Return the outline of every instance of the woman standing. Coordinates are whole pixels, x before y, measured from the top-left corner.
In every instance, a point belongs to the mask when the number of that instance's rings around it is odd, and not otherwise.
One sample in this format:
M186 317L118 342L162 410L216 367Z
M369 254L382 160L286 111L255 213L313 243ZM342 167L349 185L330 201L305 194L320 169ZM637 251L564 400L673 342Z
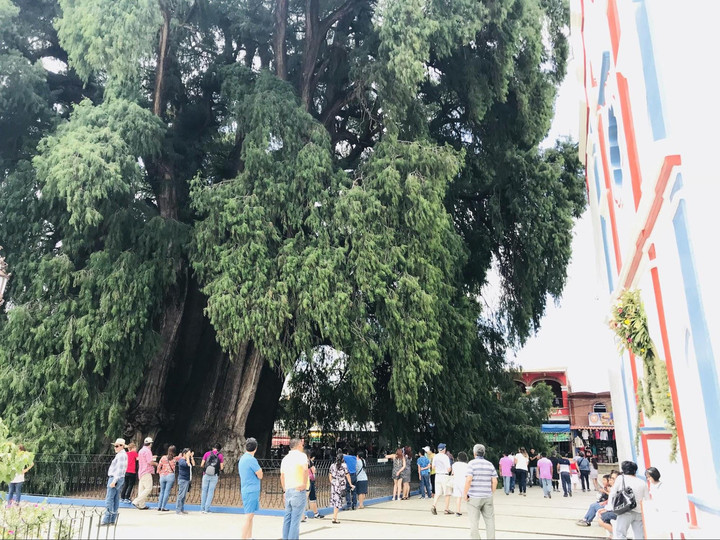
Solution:
M185 448L181 453L180 458L177 463L178 471L178 490L176 510L176 514L187 514L188 512L184 510L184 505L191 479L191 467L195 465L194 458L194 453L189 448Z
M462 516L461 508L467 473L469 465L468 464L468 455L464 452L459 452L457 459L452 465L453 487L453 495L457 500L456 516Z
M403 484L403 492L402 500L408 500L410 495L410 488L411 474L412 468L411 466L413 454L410 446L405 446L404 449L405 463L405 467L402 471L401 477Z
M169 511L166 507L170 492L175 480L175 470L178 459L175 453L177 448L173 445L170 445L167 450L167 454L162 457L158 466L158 473L160 477L160 490L158 511Z
M368 480L366 468L367 464L365 451L359 451L357 455L357 465L356 482L358 498L358 509L364 509L364 501L368 491Z
M317 470L315 465L316 453L311 453L309 459L308 464L309 486L309 494L308 496L310 509L313 513L313 518L323 518L325 517L318 512L316 489L316 484ZM304 514L302 521L306 521L306 517Z
M395 454L387 454L385 458L393 460L393 465L391 475L393 482L393 492L392 499L393 501L398 500L402 497L402 473L406 467L406 462L403 448L398 448Z
M590 461L590 469L589 478L592 482L593 486L596 491L602 491L602 487L598 484L598 465L597 458L591 456Z
M331 494L330 501L333 508L333 518L332 523L336 524L340 523L337 518L339 510L344 506L345 500L345 490L349 488L354 489L347 466L344 461L344 455L340 450L337 454L335 462L330 467L329 476L331 487Z
M529 457L525 448L521 447L518 452L514 457L514 460L516 472L517 483L519 487L519 494L522 496L526 496L526 484L528 471Z
M138 453L136 450L136 444L132 442L127 445L127 460L128 462L123 486L120 497L121 502L131 503L131 496L137 477L137 465Z
M20 472L16 474L14 478L8 487L7 502L8 507L12 505L13 499L16 505L19 505L21 496L22 488L25 478L25 474L34 466L34 462ZM19 452L26 452L24 445L20 444L18 447Z

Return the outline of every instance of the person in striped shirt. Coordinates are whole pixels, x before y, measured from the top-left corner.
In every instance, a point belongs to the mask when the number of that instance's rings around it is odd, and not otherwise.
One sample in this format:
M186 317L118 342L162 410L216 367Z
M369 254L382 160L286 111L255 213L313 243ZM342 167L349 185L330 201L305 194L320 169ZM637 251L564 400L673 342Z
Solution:
M493 497L498 482L496 469L490 462L485 459L485 447L481 444L476 444L473 449L474 458L468 465L464 490L464 496L468 502L468 511L470 522L470 539L480 539L479 528L479 517L483 515L487 537L489 539L495 539L495 529Z
M123 485L128 462L124 439L118 438L113 444L114 449L116 454L108 470L108 477L106 497L106 511L100 524L102 526L106 526L113 525L117 520L120 495Z

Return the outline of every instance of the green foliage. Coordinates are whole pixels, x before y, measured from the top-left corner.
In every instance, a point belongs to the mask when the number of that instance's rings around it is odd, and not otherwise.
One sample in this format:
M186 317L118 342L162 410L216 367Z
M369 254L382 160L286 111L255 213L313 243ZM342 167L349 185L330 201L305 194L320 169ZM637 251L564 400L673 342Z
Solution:
M671 434L671 460L675 460L677 452L677 431L669 386L666 364L659 356L650 335L647 319L639 289L623 291L615 304L609 325L617 337L620 350L629 352L643 361L643 376L636 389L638 405L638 429L636 439L637 446L640 430L640 415L643 411L648 417L658 414L662 416Z
M139 83L142 72L141 62L151 57L156 38L156 33L161 23L159 0L59 0L61 15L56 22L60 43L67 52L74 69L83 80L87 82L93 74L104 74L107 78L107 90L115 93L127 91Z
M0 417L0 483L9 484L14 478L18 474L33 464L34 454L28 451L20 450L17 444L13 443L9 438L9 429Z
M248 347L292 375L297 406L315 421L373 420L389 435L422 433L470 443L482 432L497 447L535 439L545 401L516 395L503 361L506 346L521 342L538 327L548 294L557 298L564 287L573 220L584 210L585 196L575 147L568 142L543 152L537 148L549 129L556 88L567 60L567 5L561 0L441 0L309 2L316 27L328 33L310 44L305 0L289 0L286 35L287 81L275 77L275 19L272 6L259 0L184 1L0 0L0 71L12 75L0 88L0 235L13 274L0 327L0 404L13 428L42 447L68 446L89 451L123 428L148 368L165 374L180 357L196 372L205 372L220 348L233 357ZM493 262L500 270L503 289L500 315L485 313L478 300ZM203 326L202 308L213 330L185 332L186 354L161 332L176 308L183 324ZM157 410L204 383L161 377L153 394L168 397ZM318 351L338 351L337 378L323 380ZM163 73L157 73L162 16L170 23ZM154 428L181 433L179 409L162 416ZM158 76L162 83L160 119L151 114ZM301 408L313 396L339 407Z

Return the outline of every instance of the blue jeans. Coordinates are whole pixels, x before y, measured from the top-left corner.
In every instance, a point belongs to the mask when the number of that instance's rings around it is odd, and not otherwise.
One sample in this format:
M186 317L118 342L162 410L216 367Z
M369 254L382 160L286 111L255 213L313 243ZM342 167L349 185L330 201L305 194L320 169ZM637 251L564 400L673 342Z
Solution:
M598 510L605 506L599 503L600 502L596 502L591 504L583 519L588 522L592 522L596 515Z
M161 509L165 509L175 478L174 474L160 476L159 483L160 481L159 508Z
M8 507L12 502L14 496L15 499L15 503L19 504L20 500L23 482L18 482L14 483L10 483L8 488L7 501Z
M213 500L214 492L218 482L219 476L217 475L210 475L204 474L202 480L201 503L201 511L208 512Z
M512 488L511 483L511 476L503 476L503 488L506 495L509 494Z
M176 512L180 513L184 511L184 505L190 482L190 480L180 479L178 481L178 492L177 497Z
M423 497L432 498L432 490L431 486L430 475L429 474L425 475L421 475L420 480L420 492L421 498Z
M543 491L544 496L550 496L552 488L552 480L548 478L541 478L540 481Z
M348 508L352 507L353 509L357 504L357 494L356 490L351 490L348 484L346 491L346 504ZM350 476L352 485L356 485L357 477L356 473L350 473Z
M114 524L117 520L120 496L120 495L124 482L124 477L117 480L115 487L111 487L111 483L113 482L113 477L108 478L105 504L106 502L106 511L102 519L101 524L108 524L106 523Z
M282 540L295 540L299 539L299 535L300 521L306 505L306 494L305 490L289 489L285 492L285 511L283 523L283 527Z
M560 474L564 495L571 495L572 491L571 476L569 472L561 472Z

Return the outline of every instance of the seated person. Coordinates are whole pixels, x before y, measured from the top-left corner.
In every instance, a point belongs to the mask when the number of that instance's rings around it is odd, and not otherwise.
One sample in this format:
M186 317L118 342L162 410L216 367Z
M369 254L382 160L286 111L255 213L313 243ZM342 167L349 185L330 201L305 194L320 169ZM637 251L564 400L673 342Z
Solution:
M599 497L597 502L593 503L589 506L588 510L583 518L576 523L580 526L590 526L597 513L607 505L608 497L615 480L616 474L603 475L603 482Z

